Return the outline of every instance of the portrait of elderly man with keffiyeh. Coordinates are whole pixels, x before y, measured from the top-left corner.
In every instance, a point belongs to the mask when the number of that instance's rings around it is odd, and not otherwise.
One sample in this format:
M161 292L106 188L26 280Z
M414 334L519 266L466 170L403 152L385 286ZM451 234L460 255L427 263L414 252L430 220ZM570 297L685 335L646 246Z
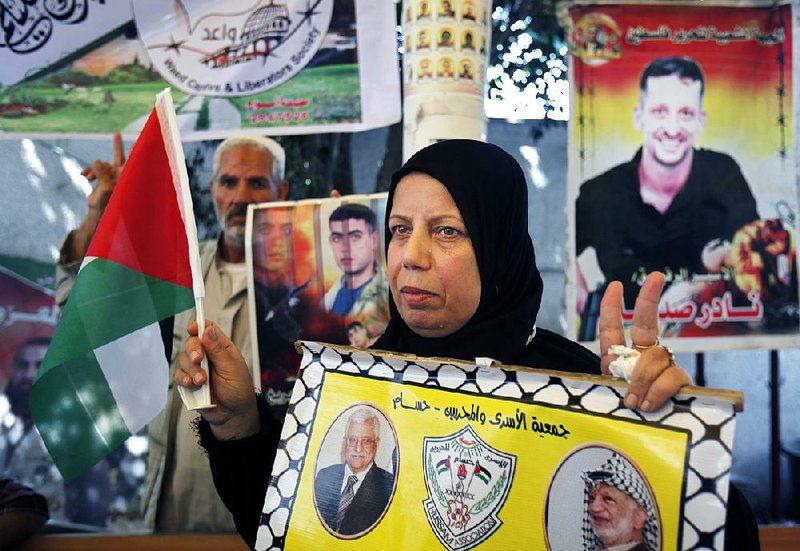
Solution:
M658 549L659 532L657 514L651 494L641 475L631 463L617 453L613 453L609 459L596 469L586 471L581 475L585 483L584 500L585 504L583 526L584 550L630 551L654 551Z

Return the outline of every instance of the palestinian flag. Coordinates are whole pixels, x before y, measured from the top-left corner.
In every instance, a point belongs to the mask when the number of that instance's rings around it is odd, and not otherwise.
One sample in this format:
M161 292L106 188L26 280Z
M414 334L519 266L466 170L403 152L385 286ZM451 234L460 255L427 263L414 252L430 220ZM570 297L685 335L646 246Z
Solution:
M438 462L436 466L438 474L442 474L446 472L450 471L451 467L450 458L448 457Z
M490 472L477 461L476 462L473 474L485 483L488 484L492 477Z
M130 155L96 231L30 395L30 407L35 424L65 481L73 480L150 422L165 406L168 388L169 368L158 322L194 306L193 278L189 252L198 250L183 154L177 134L171 97L168 89L158 95L156 105Z

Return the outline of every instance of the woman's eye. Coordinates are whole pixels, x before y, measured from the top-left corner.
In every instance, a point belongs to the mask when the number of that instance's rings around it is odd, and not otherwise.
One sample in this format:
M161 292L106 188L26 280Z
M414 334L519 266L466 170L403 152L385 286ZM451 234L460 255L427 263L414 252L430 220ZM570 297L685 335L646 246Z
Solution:
M410 231L408 227L403 225L395 225L390 228L391 234L394 235L403 235L409 233Z
M442 227L437 230L437 233L446 237L454 237L462 233L458 230L454 228L450 227Z

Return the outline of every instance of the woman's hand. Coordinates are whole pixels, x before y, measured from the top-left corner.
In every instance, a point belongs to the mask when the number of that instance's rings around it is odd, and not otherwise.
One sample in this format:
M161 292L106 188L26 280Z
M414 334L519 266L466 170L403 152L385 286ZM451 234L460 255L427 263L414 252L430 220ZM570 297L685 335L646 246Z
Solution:
M631 335L634 347L640 350L641 354L636 364L624 401L626 407L633 409L638 408L646 412L653 411L659 408L683 386L692 383L688 373L682 368L674 364L672 354L664 347L658 345L658 307L665 276L658 272L652 272L646 279L639 292L635 305ZM622 321L623 285L616 281L609 284L600 305L600 326L599 337L602 356L601 368L604 375L609 375L609 365L617 356L607 353L612 345L626 345Z
M174 382L180 386L190 388L204 384L207 380L206 372L199 366L203 356L208 355L211 380L211 394L214 408L201 410L201 414L209 423L215 437L219 440L239 439L257 433L260 427L254 389L251 374L240 352L227 336L213 322L209 321L201 340L198 336L198 327L196 321L189 325L188 331L190 336L178 358L178 364L174 376Z

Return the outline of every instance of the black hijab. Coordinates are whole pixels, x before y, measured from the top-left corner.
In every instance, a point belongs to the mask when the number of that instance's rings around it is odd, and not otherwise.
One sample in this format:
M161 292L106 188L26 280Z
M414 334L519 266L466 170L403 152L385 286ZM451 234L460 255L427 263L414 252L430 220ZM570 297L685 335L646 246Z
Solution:
M397 185L403 177L413 172L425 173L444 185L460 211L475 252L481 281L481 298L475 314L462 328L450 335L439 338L425 338L414 333L401 318L394 301L390 296L391 319L384 333L375 344L374 348L410 353L422 356L452 357L471 361L477 357L488 356L505 364L599 373L599 362L596 356L580 346L547 331L537 330L537 336L531 341L543 291L542 278L536 266L534 248L528 232L528 205L526 180L521 168L514 158L497 146L473 140L448 140L426 147L415 154L393 175L387 203L385 229L387 253L390 236L388 222Z

